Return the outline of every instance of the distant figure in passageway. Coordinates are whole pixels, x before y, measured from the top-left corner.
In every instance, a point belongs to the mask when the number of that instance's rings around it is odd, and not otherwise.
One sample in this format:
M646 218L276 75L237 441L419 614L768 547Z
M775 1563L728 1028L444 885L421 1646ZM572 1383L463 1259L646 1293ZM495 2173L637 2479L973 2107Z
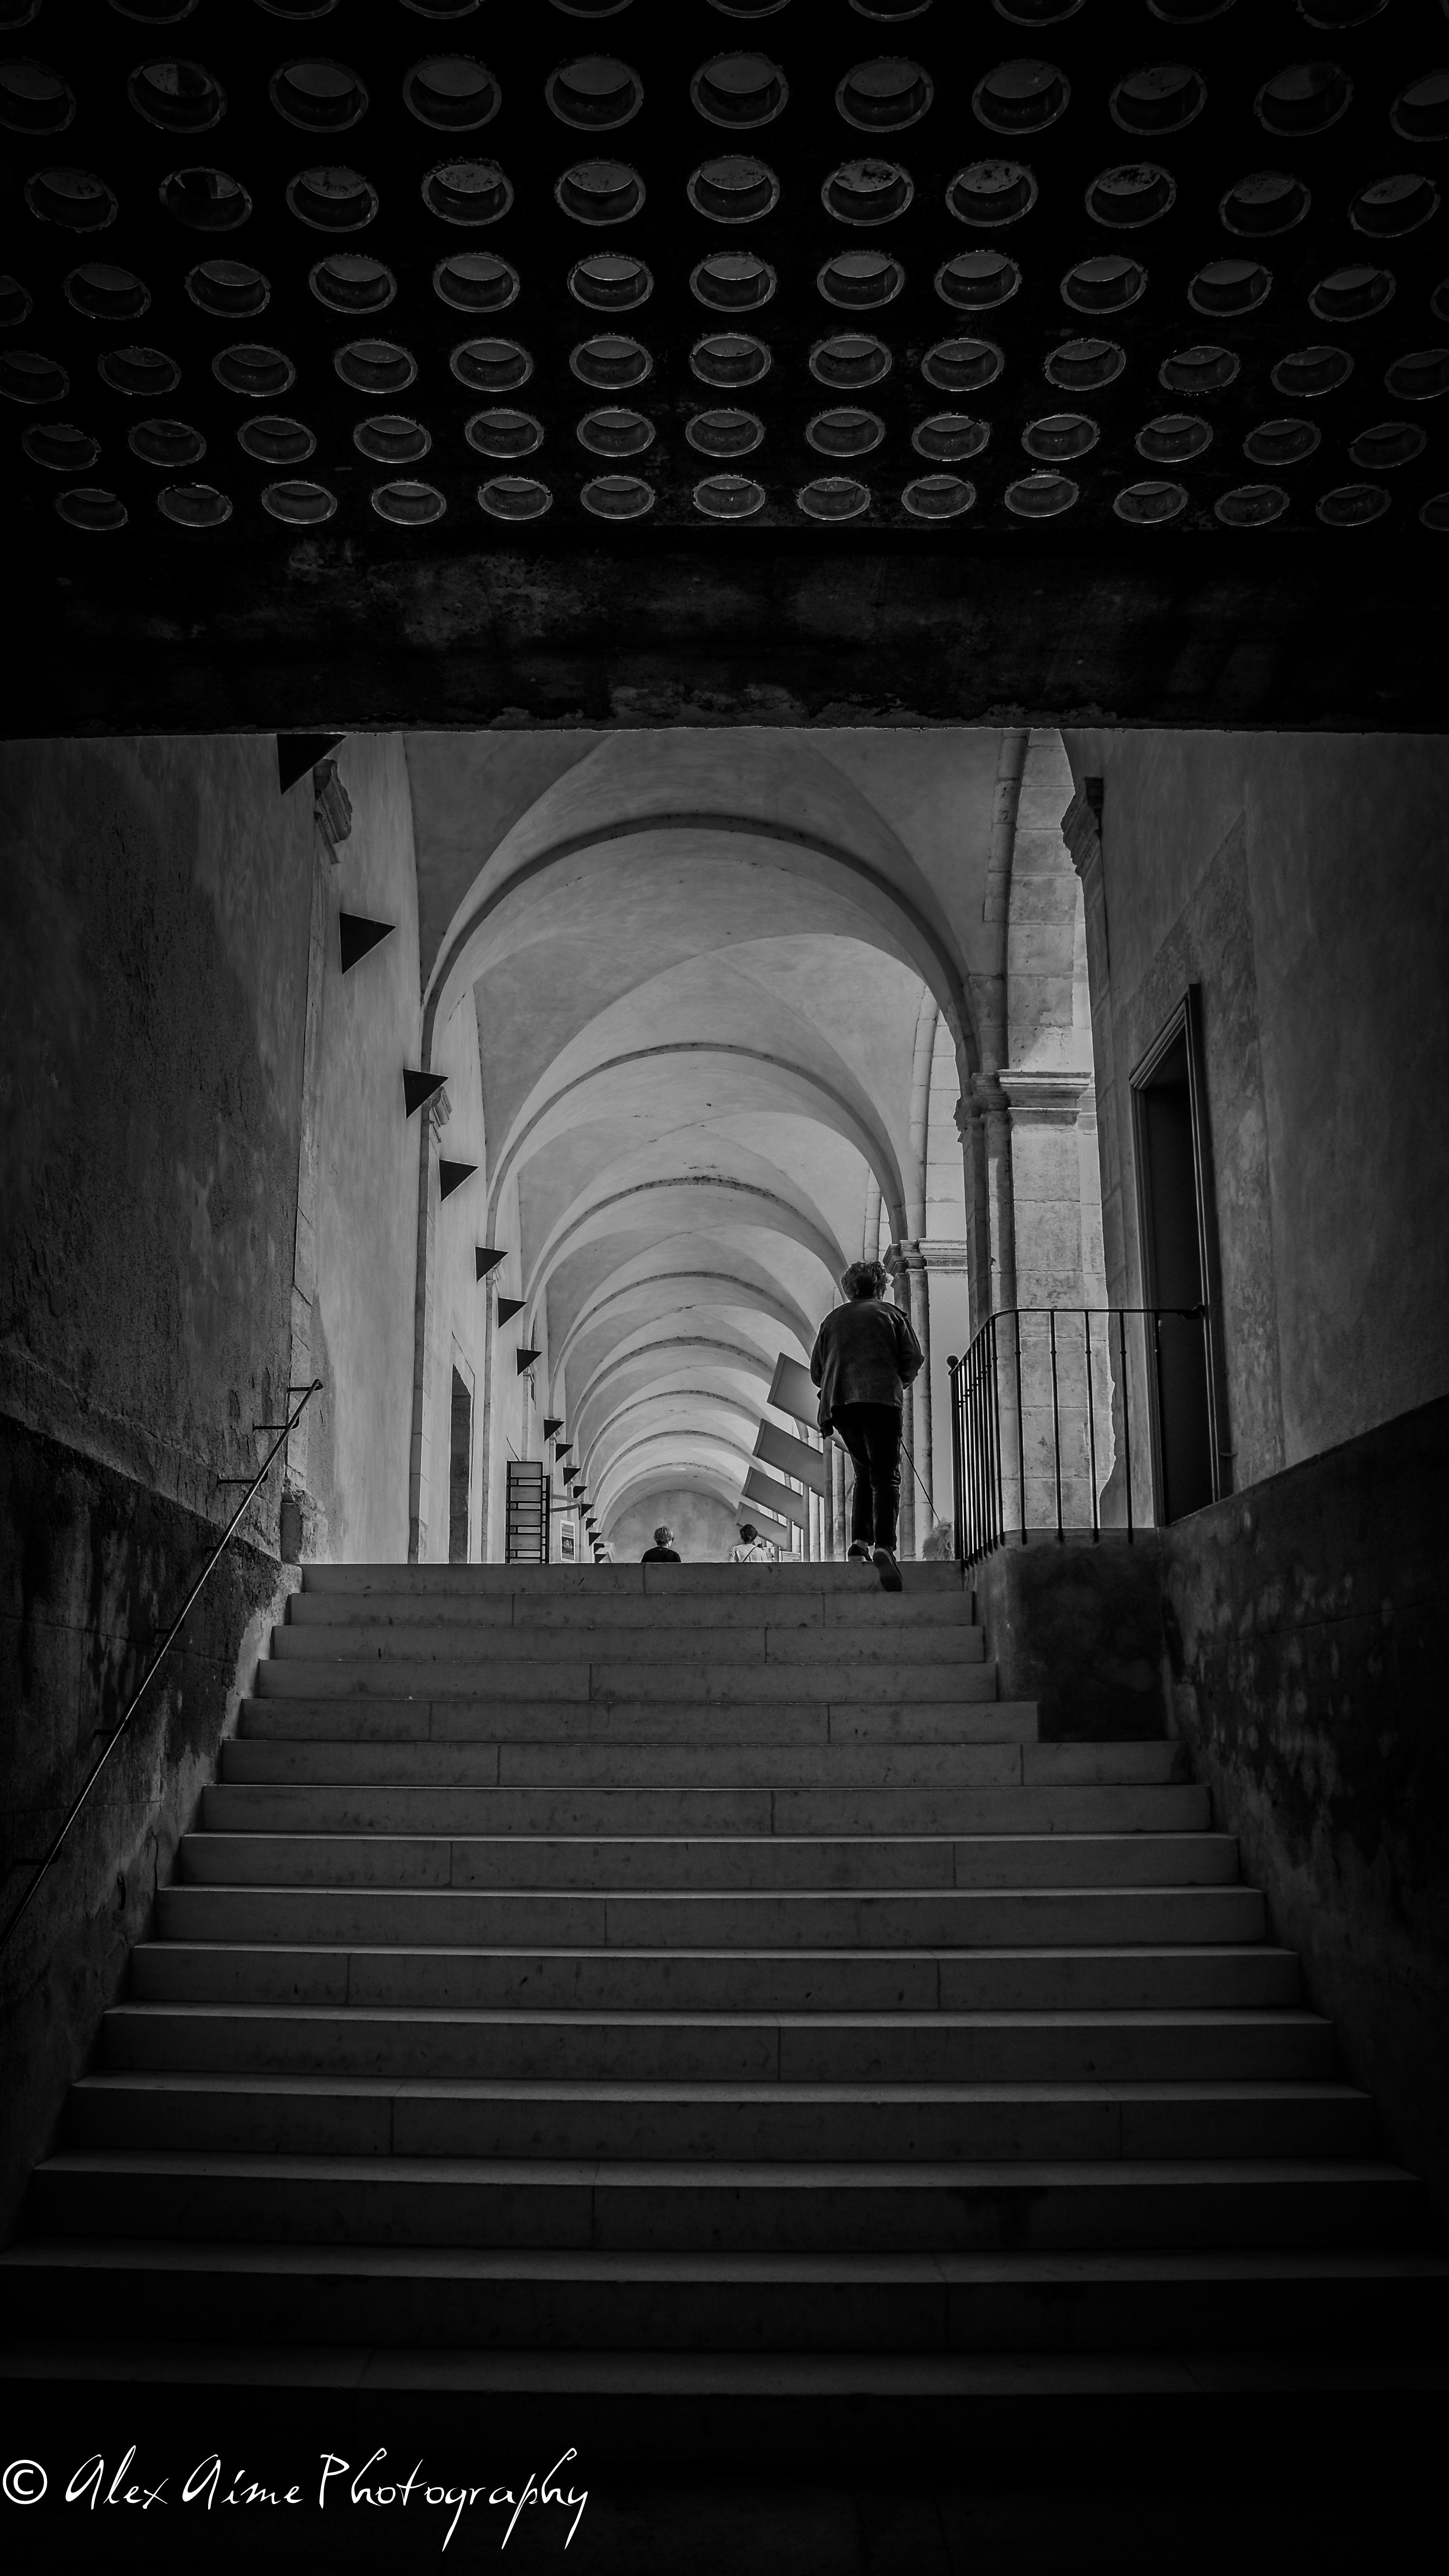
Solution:
M754 1563L771 1564L777 1562L778 1552L772 1543L765 1539L752 1524L744 1523L740 1529L740 1541L731 1551L729 1562L736 1564Z
M847 1302L823 1319L809 1364L813 1383L821 1389L820 1429L838 1433L856 1469L849 1558L875 1561L886 1590L902 1589L896 1547L901 1478L900 1462L904 1393L924 1364L924 1354L907 1316L887 1298L888 1274L880 1261L862 1261L849 1267L839 1281Z
M641 1559L641 1563L681 1563L682 1559L673 1546L674 1533L668 1525L661 1525L654 1530L654 1545L644 1552Z

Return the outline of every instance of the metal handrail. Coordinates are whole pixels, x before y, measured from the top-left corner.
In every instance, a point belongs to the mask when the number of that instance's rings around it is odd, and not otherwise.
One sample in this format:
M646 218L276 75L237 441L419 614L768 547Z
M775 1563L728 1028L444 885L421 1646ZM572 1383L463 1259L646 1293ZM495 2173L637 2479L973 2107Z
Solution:
M55 1863L95 1785L120 1740L127 1733L142 1702L209 1577L231 1541L244 1514L313 1395L321 1389L323 1381L315 1378L302 1394L301 1401L282 1427L266 1458L157 1651L117 1726L107 1733L104 1748L75 1799L59 1831L36 1871L19 1905L0 1938L0 1954L8 1947L46 1875Z

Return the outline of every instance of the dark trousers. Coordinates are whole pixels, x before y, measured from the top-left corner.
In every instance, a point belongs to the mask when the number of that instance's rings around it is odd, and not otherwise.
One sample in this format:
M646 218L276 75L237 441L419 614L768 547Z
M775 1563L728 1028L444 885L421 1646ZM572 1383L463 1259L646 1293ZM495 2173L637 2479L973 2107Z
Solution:
M836 1408L832 1422L856 1469L851 1520L851 1542L895 1551L901 1484L902 1411L894 1406L875 1403L855 1403Z

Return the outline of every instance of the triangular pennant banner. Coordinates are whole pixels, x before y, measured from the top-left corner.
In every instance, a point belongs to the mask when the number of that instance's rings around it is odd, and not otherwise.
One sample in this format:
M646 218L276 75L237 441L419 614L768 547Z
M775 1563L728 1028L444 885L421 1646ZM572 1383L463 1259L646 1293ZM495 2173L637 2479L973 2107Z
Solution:
M344 975L392 932L395 925L344 912L338 915L341 970Z
M524 1374L541 1356L539 1349L525 1346L520 1348L516 1355L517 1371L519 1375Z
M279 733L276 738L279 782L279 792L285 795L296 782L330 752L336 749L346 738L343 733Z
M481 1282L506 1257L503 1250L480 1245L475 1247L475 1280Z
M520 1298L513 1298L500 1293L497 1300L497 1319L500 1326L506 1324L522 1311L525 1301Z
M407 1116L411 1117L442 1089L446 1078L444 1074L405 1069L403 1075Z
M546 1438L553 1438L563 1427L562 1417L546 1417L543 1426L543 1433Z
M440 1201L444 1201L476 1172L477 1164L448 1161L440 1158L439 1164L440 1186Z

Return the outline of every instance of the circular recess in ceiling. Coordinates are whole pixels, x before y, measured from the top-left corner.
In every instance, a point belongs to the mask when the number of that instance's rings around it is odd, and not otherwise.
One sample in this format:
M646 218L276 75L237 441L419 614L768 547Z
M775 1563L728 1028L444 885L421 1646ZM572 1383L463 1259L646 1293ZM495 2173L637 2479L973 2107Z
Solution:
M1151 163L1117 165L1097 175L1084 195L1087 211L1094 221L1115 229L1138 228L1158 219L1170 210L1176 199L1176 182L1163 166Z
M176 23L191 14L198 0L108 0L115 14L143 24L163 24ZM18 8L12 0L5 13L4 24L18 25L37 15L41 0L21 0ZM259 0L261 6L270 6L270 0Z
M686 439L698 452L714 457L737 457L751 452L763 442L764 425L757 415L742 409L724 407L695 413L686 424Z
M986 448L990 437L990 424L965 414L947 412L936 414L917 424L912 433L912 447L921 455L937 462L960 462L976 456Z
M1434 495L1422 505L1419 514L1420 524L1435 533L1449 532L1449 492Z
M778 117L788 100L789 86L782 68L763 54L742 51L720 54L701 66L691 78L690 93L697 111L712 123L738 129L759 127Z
M1058 23L1074 16L1084 4L1084 0L992 0L992 4L999 16L1011 23L1028 27Z
M890 371L892 363L890 351L880 341L867 334L837 334L812 346L809 362L811 371L818 381L838 390L858 390L882 381Z
M837 522L848 521L860 516L869 508L871 497L868 487L853 478L838 476L817 477L796 492L797 506L808 516L818 521Z
M1449 70L1441 68L1422 76L1401 91L1390 113L1390 122L1396 132L1411 142L1449 139Z
M256 4L268 14L284 20L303 21L318 19L330 14L337 4L337 0L256 0ZM403 6L413 6L413 0L403 0Z
M129 76L126 91L133 107L147 122L163 130L183 134L199 133L217 124L227 108L226 94L220 82L202 65L192 60L158 59L139 65Z
M438 165L423 179L421 193L430 210L443 220L459 226L479 226L494 223L507 212L513 201L513 187L499 166L492 161L468 159Z
M294 418L275 414L262 414L244 421L238 428L237 439L244 452L268 466L295 466L305 461L315 451L316 439L309 427Z
M765 505L765 491L758 482L742 475L718 474L704 479L695 485L692 497L695 507L704 514L718 520L736 521L754 516Z
M846 309L868 309L882 306L893 300L905 284L905 271L899 261L882 252L870 250L840 251L823 265L817 275L817 289L828 302Z
M751 155L725 155L698 166L687 183L688 197L698 212L712 220L725 223L750 222L769 212L779 200L779 183L773 171Z
M1233 186L1219 201L1219 216L1226 229L1244 236L1263 237L1282 233L1302 221L1312 203L1309 190L1294 175L1276 171L1264 171L1248 175Z
M1253 464L1277 470L1302 462L1320 446L1322 433L1316 424L1290 417L1266 420L1256 425L1243 439L1243 452Z
M353 428L353 442L360 452L375 461L394 466L416 463L428 454L432 443L430 433L424 425L409 416L396 413L382 413L369 416Z
M1064 301L1075 310L1092 315L1114 313L1137 303L1147 286L1147 273L1141 264L1122 255L1108 255L1079 262L1061 281L1060 292Z
M397 280L384 263L361 253L333 253L313 266L308 280L313 294L332 310L347 314L380 311L392 303L397 291Z
M533 415L511 408L501 407L474 414L465 425L465 438L479 454L498 459L518 458L533 453L543 443L543 426Z
M214 486L202 482L165 486L157 495L157 510L172 523L183 528L206 530L223 525L232 515L233 505L229 497Z
M996 380L1005 368L1004 354L997 344L983 339L961 337L938 343L929 350L921 362L921 370L927 382L941 390L956 392L980 389Z
M150 306L151 296L143 281L130 270L92 261L72 270L64 281L64 294L74 309L91 319L110 322L138 319Z
M1372 237L1395 238L1416 230L1433 217L1440 203L1440 193L1429 179L1419 174L1401 173L1376 181L1359 192L1350 203L1349 220L1355 231Z
M1253 106L1260 122L1274 135L1295 137L1316 134L1331 126L1346 110L1354 96L1352 81L1341 65L1327 59L1288 64L1259 89Z
M1346 382L1353 369L1353 361L1348 352L1334 346L1316 344L1287 354L1271 369L1271 380L1276 390L1292 399L1313 399L1330 393Z
M124 505L115 493L96 487L79 486L61 493L54 504L56 513L70 526L89 533L110 533L126 527L128 515Z
M455 347L450 356L450 368L456 379L470 388L496 392L516 390L529 380L533 372L533 357L523 346L509 339L488 337L470 340ZM410 382L415 371L411 371L401 382ZM378 390L395 390L396 386L390 384Z
M1004 496L1006 507L1015 515L1032 519L1050 518L1061 514L1073 506L1079 497L1079 486L1067 476L1042 470L1009 483Z
M554 115L569 126L586 131L605 131L629 122L637 113L643 101L643 84L630 66L613 57L588 54L556 68L545 81L545 98Z
M310 228L332 232L352 232L364 228L377 216L379 202L377 192L361 173L346 165L318 165L296 174L287 184L286 199L294 214Z
M1398 398L1415 401L1434 399L1449 391L1449 349L1431 348L1406 354L1393 362L1386 372L1384 380L1387 390Z
M837 108L844 119L855 127L871 131L894 130L912 125L927 113L935 96L932 78L918 63L903 57L882 57L859 64L840 81L835 94Z
M583 486L580 496L583 506L593 515L612 520L631 520L643 516L653 507L656 496L652 486L642 478L622 475L596 477Z
M1238 486L1221 495L1214 505L1214 514L1223 525L1241 528L1253 528L1265 526L1280 518L1288 507L1288 494L1280 487L1270 483L1253 483Z
M1445 279L1435 288L1429 299L1431 312L1440 320L1449 321L1449 279ZM28 297L25 310L29 309ZM14 318L23 318L18 314Z
M329 490L313 481L298 479L277 482L266 487L261 494L262 507L276 518L291 525L318 525L330 519L337 509L336 497Z
M67 83L48 66L30 59L15 59L0 63L0 125L27 135L50 135L63 131L74 118L76 101Z
M416 361L407 347L382 339L367 338L346 344L334 353L334 368L341 380L358 390L371 394L396 393L412 383L417 375Z
M370 496L371 507L381 517L396 525L414 527L433 523L445 514L447 506L444 494L428 482L411 479L397 479L374 488Z
M1272 272L1260 263L1238 259L1221 259L1206 264L1190 281L1187 298L1196 311L1215 318L1245 313L1256 309L1265 301L1273 286Z
M206 454L206 440L191 423L172 418L151 418L136 424L129 430L127 443L132 452L144 462L158 468L174 472L198 462Z
M1170 354L1158 367L1158 381L1166 391L1188 395L1202 395L1222 389L1234 381L1240 370L1240 360L1235 352L1216 344L1197 344Z
M1388 4L1388 0L1297 0L1298 11L1311 27L1328 31L1356 27L1366 23L1381 14Z
M576 263L569 273L568 288L575 300L591 309L606 312L625 312L645 302L653 291L653 275L645 263L636 257L621 253L595 253Z
M304 130L322 133L340 132L354 126L367 111L370 96L362 79L349 67L331 59L301 58L281 65L270 78L269 91L273 106L286 121Z
M1212 442L1213 430L1208 422L1192 415L1168 413L1155 417L1137 433L1134 442L1138 451L1147 461L1158 464L1181 464L1204 452Z
M1336 487L1322 495L1315 506L1316 515L1324 524L1336 527L1354 527L1368 524L1384 515L1390 507L1391 496L1383 487L1365 482L1353 482Z
M959 254L943 264L936 273L934 288L943 301L961 310L989 309L1003 304L1018 292L1023 276L1016 261L992 249Z
M41 405L63 399L69 388L69 376L58 363L42 353L16 349L0 353L0 393L13 401L28 405Z
M902 504L910 515L923 521L942 522L963 516L973 507L976 499L976 486L967 479L943 473L914 478L902 491Z
M932 4L932 0L848 0L855 13L867 19L888 22L898 22L922 16ZM731 0L711 0L712 6L729 8ZM785 5L785 0L765 0L765 5L772 8Z
M809 422L806 432L807 441L817 452L835 458L852 458L872 452L885 436L884 423L872 412L855 408L837 408L818 414Z
M469 16L481 5L481 0L401 0L401 5L412 13L422 18L445 22ZM276 0L260 0L261 6L273 6ZM325 0L328 7L335 5L335 0Z
M1205 80L1194 67L1180 62L1141 66L1118 81L1112 91L1109 104L1112 118L1122 129L1134 135L1149 138L1180 130L1194 120L1205 104L1207 93Z
M492 479L478 488L477 497L480 507L490 516L507 521L528 521L545 515L552 505L552 492L542 482L523 476L503 476Z
M33 21L38 13L43 0L0 0L0 28L7 32L14 32ZM195 0L184 0L184 6L195 6Z
M1048 415L1031 422L1022 433L1021 444L1028 454L1045 463L1061 464L1086 454L1098 443L1100 432L1099 424L1088 416L1067 412Z
M1387 420L1361 432L1350 443L1348 453L1353 463L1372 471L1390 470L1415 461L1427 445L1427 434L1417 424Z
M718 250L699 262L691 273L691 289L697 300L718 310L740 311L758 308L768 302L776 292L777 274L772 265L752 252Z
M521 289L518 274L511 264L496 253L452 253L439 262L433 272L434 291L444 303L457 310L467 312L499 311L512 304Z
M1079 392L1092 390L1114 381L1125 369L1126 353L1119 344L1103 338L1084 337L1067 340L1051 352L1044 362L1044 373L1049 381L1065 390Z
M0 276L0 327L15 327L24 321L33 308L33 300L28 290L14 276Z
M579 422L576 434L581 444L592 453L611 458L625 458L643 453L654 443L655 427L646 417L626 407L617 406L592 411Z
M69 473L88 470L100 458L100 444L94 437L69 423L31 424L22 434L22 448L31 461L53 471Z
M1029 57L1002 62L978 82L972 94L972 108L979 121L993 130L1010 135L1041 131L1058 120L1070 102L1070 85L1064 73L1052 64Z
M946 192L947 207L958 219L978 228L997 228L1018 220L1034 206L1038 192L1035 176L1026 165L1010 160L983 160L967 166L955 175Z
M646 191L642 180L630 166L612 161L596 159L574 165L559 176L554 192L556 201L565 213L592 226L605 226L629 220L644 205Z
M695 342L690 359L691 370L703 381L723 388L741 387L761 381L771 367L771 354L767 346L751 336L737 333L716 333Z
M1184 486L1169 480L1150 479L1136 482L1119 490L1113 501L1113 513L1127 524L1142 526L1162 525L1178 517L1187 506L1188 495Z
M575 347L570 354L570 369L580 381L599 390L621 390L642 383L652 373L653 361L651 355L637 340L622 334L601 334Z
M413 116L431 128L449 131L475 130L487 124L499 110L501 90L489 68L474 57L457 55L429 56L411 67L402 81L403 102Z
M104 354L98 361L98 370L103 380L116 391L133 398L158 398L174 390L181 377L180 365L166 353L151 346L130 346Z
M296 377L295 365L282 351L264 344L243 343L233 345L217 353L212 359L212 372L219 382L229 390L252 399L274 398L289 389Z
M1392 272L1360 263L1335 272L1319 281L1311 291L1308 299L1310 307L1319 318L1334 321L1356 320L1371 317L1384 309L1395 295L1396 283Z
M38 171L26 182L24 196L33 214L43 220L53 222L75 231L101 230L114 222L118 209L116 197L105 181L96 174L67 166L57 166Z
M213 166L197 165L174 171L162 182L159 192L161 202L175 219L193 229L223 232L237 229L251 214L252 202L248 191L231 175Z
M788 4L788 0L709 0L709 5L725 17L747 20L775 15ZM603 0L603 5L628 6L628 0ZM556 6L567 7L570 0L553 0ZM916 0L916 6L930 6L930 0Z
M821 199L827 210L839 220L857 226L875 226L892 220L908 208L914 196L914 182L901 165L874 158L848 161L831 173L822 186Z
M231 320L260 314L270 301L271 286L263 273L244 263L217 259L203 262L188 273L185 283L188 296L200 309L218 318Z

